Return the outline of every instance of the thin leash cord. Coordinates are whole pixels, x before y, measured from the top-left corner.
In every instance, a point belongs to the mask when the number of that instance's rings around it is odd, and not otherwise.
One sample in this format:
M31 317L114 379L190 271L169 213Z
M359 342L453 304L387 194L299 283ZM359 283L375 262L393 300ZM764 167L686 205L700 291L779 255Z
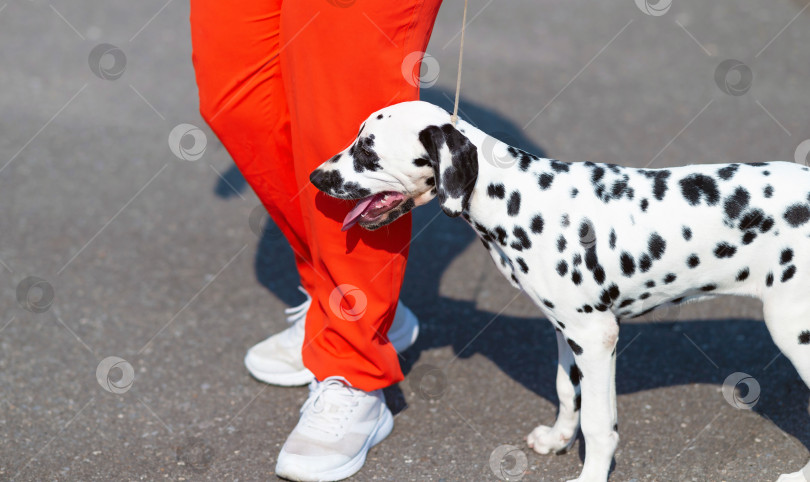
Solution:
M453 113L451 117L451 122L454 127L457 124L460 93L462 65L464 42L468 1L469 0L464 1L463 20L461 32L460 48L459 53L458 70L456 88Z

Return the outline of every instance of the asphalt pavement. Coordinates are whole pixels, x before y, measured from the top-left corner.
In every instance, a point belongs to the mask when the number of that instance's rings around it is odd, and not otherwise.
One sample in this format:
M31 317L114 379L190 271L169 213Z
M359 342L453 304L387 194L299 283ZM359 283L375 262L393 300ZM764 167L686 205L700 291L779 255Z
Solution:
M292 254L200 115L191 62L187 2L177 1L0 0L0 480L273 480L277 453L296 420L307 389L269 387L249 377L241 361L247 348L285 326L282 308L300 303ZM629 166L667 167L689 163L784 160L806 163L810 144L810 4L805 0L703 2L696 0L549 1L471 0L466 34L460 115L528 151L570 161L603 161ZM567 455L543 456L531 452L522 438L538 424L554 421L556 353L553 330L530 301L503 279L467 225L443 215L434 203L415 212L413 243L402 298L422 320L422 335L401 361L407 380L386 391L397 418L392 436L371 451L365 467L353 480L563 480L577 476L585 453L581 437ZM657 313L623 324L618 350L618 408L621 439L610 481L760 481L800 469L810 458L809 391L767 335L758 301L728 298ZM447 0L439 13L422 75L424 99L452 107L463 2ZM745 386L729 399L722 391L728 384Z

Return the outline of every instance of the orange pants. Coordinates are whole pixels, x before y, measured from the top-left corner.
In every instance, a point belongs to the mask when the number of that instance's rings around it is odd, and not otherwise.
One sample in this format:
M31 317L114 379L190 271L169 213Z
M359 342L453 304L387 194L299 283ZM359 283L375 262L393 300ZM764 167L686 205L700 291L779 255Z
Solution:
M311 170L350 144L364 119L376 110L394 103L418 99L419 93L412 72L402 73L410 53L425 51L441 0L286 0L244 0L236 3L219 0L191 0L191 28L194 64L202 114L293 248L302 285L314 299L306 318L306 337L302 353L305 364L319 380L335 375L343 376L355 387L368 391L391 385L403 379L396 352L386 337L394 316L406 262L411 229L410 215L373 233L356 227L341 233L341 222L354 203L332 199L317 191L308 181Z

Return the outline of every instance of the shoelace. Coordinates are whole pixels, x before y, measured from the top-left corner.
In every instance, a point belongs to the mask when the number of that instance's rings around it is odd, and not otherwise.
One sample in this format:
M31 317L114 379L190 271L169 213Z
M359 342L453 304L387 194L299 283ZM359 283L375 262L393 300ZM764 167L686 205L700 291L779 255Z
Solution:
M301 408L302 422L307 429L319 432L336 439L341 437L344 432L353 411L360 404L357 398L358 390L353 388L345 378L337 376L326 378L323 382L313 381L309 386L310 396Z

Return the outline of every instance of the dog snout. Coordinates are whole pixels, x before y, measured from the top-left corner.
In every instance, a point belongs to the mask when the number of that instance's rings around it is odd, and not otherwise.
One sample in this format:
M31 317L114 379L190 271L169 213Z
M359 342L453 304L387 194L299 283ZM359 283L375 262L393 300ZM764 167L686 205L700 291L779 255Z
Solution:
M335 170L325 170L321 168L316 168L310 175L310 182L319 190L323 192L334 196L341 191L344 181L340 173Z

